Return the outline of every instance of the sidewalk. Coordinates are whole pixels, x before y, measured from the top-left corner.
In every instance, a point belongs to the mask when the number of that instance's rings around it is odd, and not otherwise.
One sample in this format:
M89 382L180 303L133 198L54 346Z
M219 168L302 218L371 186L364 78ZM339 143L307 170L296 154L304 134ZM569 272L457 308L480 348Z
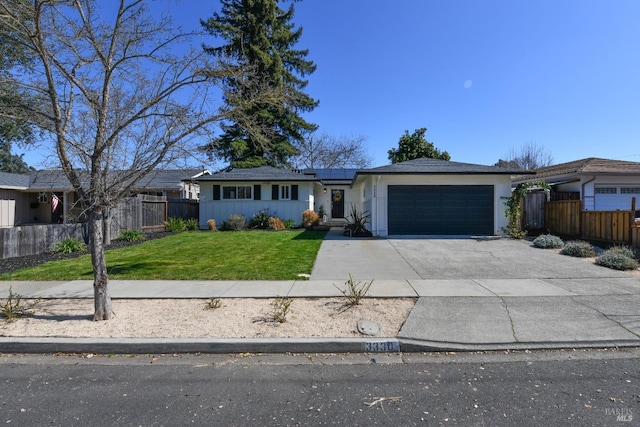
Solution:
M237 352L332 352L486 350L576 348L622 346L640 346L640 279L617 277L589 279L489 279L433 280L417 279L395 280L375 280L369 292L368 297L413 297L419 299L396 338L312 339L141 339L21 338L0 337L0 349L5 352L91 352L112 353ZM342 295L334 285L344 286L341 280L278 281L142 281L112 280L110 284L112 298L232 298L289 296L294 297L333 297ZM0 282L0 298L6 298L10 289L26 298L93 298L92 281L68 281L64 282Z

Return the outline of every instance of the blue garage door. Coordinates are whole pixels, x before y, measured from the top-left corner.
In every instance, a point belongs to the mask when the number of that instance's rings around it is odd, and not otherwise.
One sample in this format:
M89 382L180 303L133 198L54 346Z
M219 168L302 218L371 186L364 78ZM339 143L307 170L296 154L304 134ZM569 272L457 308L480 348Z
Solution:
M388 220L389 234L404 235L494 235L494 187L490 185L466 186L410 186L388 186Z

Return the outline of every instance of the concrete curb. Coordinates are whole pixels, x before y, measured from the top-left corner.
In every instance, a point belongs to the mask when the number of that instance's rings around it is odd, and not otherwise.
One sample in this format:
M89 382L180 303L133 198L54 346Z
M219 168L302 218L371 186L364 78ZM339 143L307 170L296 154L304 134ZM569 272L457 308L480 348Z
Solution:
M400 352L399 340L394 338L312 338L290 339L268 338L235 339L185 338L47 338L36 337L32 338L0 337L0 352L9 353L90 353L113 354L139 354L154 353L161 354L184 353L205 353L216 354L239 353L352 353L375 352Z
M468 343L444 342L389 338L298 338L294 339L262 338L243 339L239 338L218 339L202 338L48 338L36 337L32 338L0 337L0 353L88 353L111 354L162 354L185 353L225 354L236 353L398 353L464 351L550 350L624 347L625 348L640 347L640 340L618 340L559 342L504 343Z
M429 341L406 339L400 338L400 347L402 352L435 352L458 351L495 351L518 350L548 350L571 349L587 349L621 347L640 347L640 340L612 340L590 341L543 342L524 342L502 343L470 343Z

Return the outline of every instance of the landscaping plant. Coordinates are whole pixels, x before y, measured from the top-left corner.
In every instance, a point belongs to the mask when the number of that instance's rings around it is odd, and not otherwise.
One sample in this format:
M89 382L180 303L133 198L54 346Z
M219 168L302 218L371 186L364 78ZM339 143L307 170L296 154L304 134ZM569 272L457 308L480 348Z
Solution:
M561 254L576 257L580 257L584 258L593 257L596 255L594 247L590 243L583 241L571 241L566 243L560 252Z
M197 231L199 228L199 221L193 218L189 218L185 223L185 229L189 231Z
M273 230L281 230L285 229L285 226L283 222L279 218L275 217L270 217L268 220L268 229Z
M305 210L302 215L302 227L308 229L312 228L314 226L319 225L320 220L318 214L312 210Z
M374 280L367 282L355 281L349 273L349 279L345 283L347 289L341 289L334 284L334 285L343 295L347 301L346 303L348 307L359 305L360 301L366 296Z
M564 244L563 240L559 237L554 235L548 234L544 234L546 235L541 235L536 238L533 242L533 246L537 248L550 249L558 249L563 248Z
M247 229L247 224L246 217L242 215L238 214L232 214L227 220L226 222L223 222L222 229L228 231L239 231Z
M216 297L213 297L208 299L205 305L205 309L214 310L218 308L222 307L222 302L220 298Z
M267 320L272 322L279 323L283 323L286 321L286 317L290 312L293 299L288 297L279 297L278 295L270 305L271 309L267 315Z
M0 303L0 311L5 319L6 322L11 322L18 318L32 314L33 310L31 309L40 301L37 300L27 305L23 304L22 296L18 294L13 293L12 288L10 286L8 298Z
M55 252L62 253L69 253L83 251L87 248L84 242L78 239L74 238L67 238L56 243L54 247Z
M212 231L217 231L217 227L215 219L210 219L207 221L208 229Z
M269 209L263 209L256 213L253 217L249 223L249 228L254 229L269 229L269 220L270 216L269 213Z
M636 270L639 266L638 262L634 259L629 257L618 251L612 250L608 250L597 258L595 262L598 265L613 269L620 270Z
M167 231L174 232L180 232L185 230L186 224L185 226L185 222L182 218L176 217L171 217L166 221L164 223L165 227Z
M355 205L356 204L352 204L350 208L350 212L346 219L347 219L348 223L345 229L345 234L356 237L371 237L372 235L371 231L367 227L368 222L370 221L371 215L366 211L359 211Z
M132 241L136 241L145 240L146 237L144 233L138 230L124 230L119 233L118 239L119 239L131 242Z

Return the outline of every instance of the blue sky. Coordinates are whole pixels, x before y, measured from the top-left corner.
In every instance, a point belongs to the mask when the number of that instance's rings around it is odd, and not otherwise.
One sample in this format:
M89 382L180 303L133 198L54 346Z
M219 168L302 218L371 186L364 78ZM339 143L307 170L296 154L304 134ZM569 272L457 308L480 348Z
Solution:
M388 164L387 151L396 146L403 131L427 127L426 137L439 149L448 151L454 161L490 165L526 144L546 147L557 164L591 156L640 162L640 2L633 0L598 1L594 0L530 1L506 0L304 0L296 4L295 24L304 28L299 48L310 49L309 58L317 64L317 71L309 76L308 94L320 101L320 106L306 117L320 126L320 131L336 136L365 135L374 166ZM219 7L218 1L182 0L174 11L175 19L186 27L198 24L198 19L210 17Z

